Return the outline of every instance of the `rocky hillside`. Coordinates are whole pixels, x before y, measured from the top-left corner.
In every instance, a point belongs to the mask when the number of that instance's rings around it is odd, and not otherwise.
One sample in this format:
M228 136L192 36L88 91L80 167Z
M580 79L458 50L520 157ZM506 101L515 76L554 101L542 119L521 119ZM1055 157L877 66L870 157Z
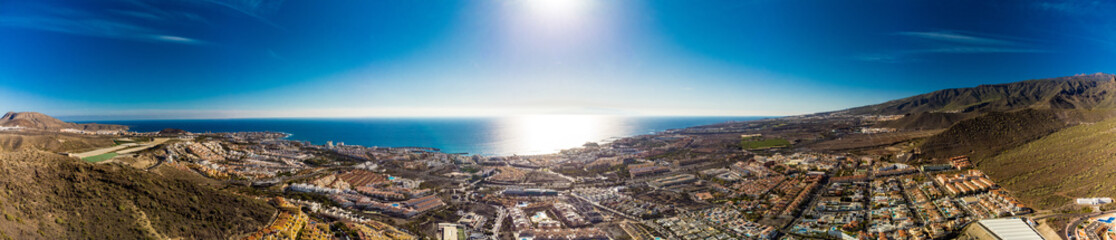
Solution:
M1012 191L1025 202L1041 209L1048 209L1061 206L1080 207L1072 205L1072 199L1080 197L1116 196L1116 188L1112 187L1116 182L1113 178L1116 174L1116 161L1112 161L1116 153L1116 118L1092 124L1082 124L1059 131L1023 145L1006 151L996 156L974 162L978 168L984 171L1004 187Z
M112 138L108 137L79 135L56 133L41 133L12 132L8 133L0 133L0 152L13 151L24 149L34 149L55 152L82 152L114 145Z
M992 156L1002 151L1019 146L1057 131L1067 126L1064 120L1058 118L1055 110L1025 109L1011 112L993 112L977 117L961 121L939 134L929 137L921 146L925 157L943 159L959 155L969 155L976 160Z
M237 235L254 231L267 223L275 212L274 208L260 200L252 199L211 188L185 176L173 168L166 167L154 173L111 164L90 164L56 154L31 150L0 153L0 187L0 239L227 239Z
M80 124L65 122L41 113L33 112L9 112L0 117L0 126L5 127L21 127L33 129L48 130L74 129L88 131L100 131L104 130L115 131L119 131L128 130L127 126L118 125L98 124L94 123L88 124Z
M1076 197L1109 196L1116 193L1110 186L1116 183L1112 178L1115 161L1111 161L1113 154L1113 143L1116 139L1116 75L1101 73L991 85L983 85L971 88L947 89L873 105L848 109L840 112L851 114L880 115L906 115L900 119L878 123L877 126L911 130L945 128L942 132L918 141L922 160L943 159L958 155L969 155L977 166L1026 203L1041 209L1072 206L1071 200Z
M1004 84L985 85L969 88L946 89L887 102L880 104L848 109L843 111L852 114L904 115L926 112L964 113L983 113L997 111L1009 111L1027 108L1044 109L1091 109L1116 107L1116 75L1101 73L1096 74L1024 81Z

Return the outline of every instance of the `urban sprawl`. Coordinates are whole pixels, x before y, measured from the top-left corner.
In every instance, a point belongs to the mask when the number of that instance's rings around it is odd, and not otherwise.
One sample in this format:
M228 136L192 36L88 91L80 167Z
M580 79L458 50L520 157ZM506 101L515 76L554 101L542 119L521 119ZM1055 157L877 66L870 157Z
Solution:
M662 133L624 138L605 143L593 143L552 154L524 156L487 156L441 153L437 149L360 146L329 142L321 145L286 139L287 134L267 132L209 133L83 133L117 135L127 146L70 155L89 159L106 154L154 158L156 165L166 165L259 190L248 194L268 201L280 210L270 225L242 239L421 239L521 239L525 240L666 239L946 239L973 235L971 228L998 224L1033 227L1032 211L973 165L965 155L930 163L916 162L917 150L901 147L884 151L817 151L788 147L795 142L786 140L791 131L773 131L786 121L801 123L818 120L804 117L772 121L743 122L666 131ZM892 116L820 116L832 122L834 117L850 124L826 131L848 137L893 133L895 129L866 127L867 123L896 118ZM1107 229L1100 215L1073 233L1083 240ZM1110 203L1109 198L1078 199L1083 206Z

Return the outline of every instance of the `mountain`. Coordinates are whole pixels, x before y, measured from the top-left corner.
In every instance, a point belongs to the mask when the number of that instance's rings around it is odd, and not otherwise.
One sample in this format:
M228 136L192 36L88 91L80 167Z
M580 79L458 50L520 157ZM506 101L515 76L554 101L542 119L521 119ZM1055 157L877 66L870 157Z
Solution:
M941 90L878 104L848 109L836 112L855 115L904 115L899 119L875 123L880 127L888 127L906 130L945 129L940 133L915 141L923 159L941 161L952 156L968 155L979 169L983 171L1025 203L1043 209L1076 209L1071 200L1078 197L1110 196L1116 193L1110 186L1116 185L1113 156L1116 152L1112 150L1116 139L1116 86L1116 75L1100 73L971 87Z
M24 149L0 154L0 187L0 239L226 239L252 232L269 222L276 209L262 201L216 189L200 177L172 167L162 166L150 172L116 164L93 164L75 160L58 154Z
M1104 196L1116 196L1116 188L1111 187L1116 183L1116 161L1112 160L1116 152L1116 118L1092 124L1082 124L1064 129L1018 147L1007 150L993 157L978 160L973 163L1004 187L1029 204L1042 209L1049 209L1065 206L1072 209L1080 208L1072 203L1073 198Z
M181 129L170 128L166 128L158 132L158 134L163 135L174 135L185 134L189 134L189 132Z
M960 155L968 155L975 159L979 159L992 156L1002 151L1016 147L1067 127L1066 121L1059 117L1056 110L1023 109L1009 112L992 112L976 117L960 121L950 127L943 132L927 138L920 147L925 157L943 159Z
M94 123L88 124L80 124L65 122L41 113L33 112L9 112L0 117L0 126L5 127L20 127L43 130L51 130L74 129L86 131L124 131L129 128L126 126L120 125L98 124Z
M927 112L934 113L983 113L997 111L1009 111L1027 108L1042 109L1083 109L1116 108L1116 75L1104 73L1044 79L1030 80L1005 84L985 85L969 88L946 89L874 105L853 108L842 111L851 114L903 115Z

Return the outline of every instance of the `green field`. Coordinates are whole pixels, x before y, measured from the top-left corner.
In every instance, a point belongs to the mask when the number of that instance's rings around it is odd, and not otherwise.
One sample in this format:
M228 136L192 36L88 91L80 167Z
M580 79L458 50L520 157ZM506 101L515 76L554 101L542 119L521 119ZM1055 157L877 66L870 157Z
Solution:
M90 162L95 162L93 163L104 161L112 158L118 155L117 153L113 152L111 153L107 153L83 158L83 160Z
M741 141L741 147L746 150L761 149L771 148L784 147L791 145L791 143L787 140L779 138L770 139L750 138L746 138Z

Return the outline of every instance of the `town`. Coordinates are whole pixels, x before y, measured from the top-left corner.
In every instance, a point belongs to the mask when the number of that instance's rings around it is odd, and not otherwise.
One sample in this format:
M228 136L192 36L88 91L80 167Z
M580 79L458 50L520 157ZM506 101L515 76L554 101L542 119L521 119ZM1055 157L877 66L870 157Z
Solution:
M70 154L84 159L144 168L164 165L256 190L248 193L281 209L270 225L243 239L522 239L527 240L686 239L946 239L1003 233L991 223L1028 229L1038 237L1034 218L1046 218L1016 199L962 155L929 163L914 161L910 149L896 148L889 152L866 152L807 151L788 148L787 131L764 131L772 125L818 121L818 117L690 128L620 139L605 143L590 143L553 154L522 156L489 156L442 153L430 148L369 147L329 142L322 145L287 139L287 134L270 132L210 133L200 134L175 132L111 133L128 146ZM1067 235L1081 240L1110 236L1114 214L1079 218L1078 228ZM830 117L848 120L847 137L894 133L890 130L866 130L855 126L892 117ZM1099 206L1113 201L1109 198L1077 199L1082 206ZM106 161L97 157L112 154Z

